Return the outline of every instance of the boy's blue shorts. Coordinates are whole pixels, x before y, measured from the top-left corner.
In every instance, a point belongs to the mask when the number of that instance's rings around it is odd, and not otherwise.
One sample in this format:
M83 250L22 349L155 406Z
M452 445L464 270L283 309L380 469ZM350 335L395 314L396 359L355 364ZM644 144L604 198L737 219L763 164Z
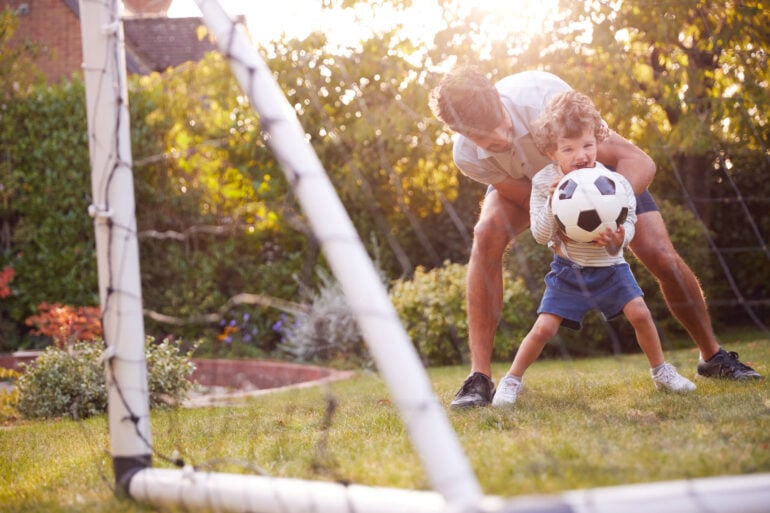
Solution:
M578 331L582 326L582 321L586 313L593 309L599 310L609 319L620 315L626 304L634 298L643 296L643 292L636 281L627 263L604 267L582 267L556 254L551 264L551 270L545 277L546 288L537 313L550 313L563 318L562 325Z

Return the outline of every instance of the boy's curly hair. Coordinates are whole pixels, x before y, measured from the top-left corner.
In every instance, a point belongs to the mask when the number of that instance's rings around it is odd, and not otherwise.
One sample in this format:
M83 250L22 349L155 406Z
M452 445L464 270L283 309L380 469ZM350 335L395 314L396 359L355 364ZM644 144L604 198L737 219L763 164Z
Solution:
M504 120L502 102L493 82L476 66L470 65L464 65L456 68L442 78L438 86L430 94L430 106L434 115L454 131L467 136L483 135L497 128Z
M535 145L542 154L549 155L556 151L558 137L579 137L586 129L593 130L598 145L609 136L609 130L590 98L584 94L577 91L572 90L555 95L549 102L542 113L532 124L531 131Z

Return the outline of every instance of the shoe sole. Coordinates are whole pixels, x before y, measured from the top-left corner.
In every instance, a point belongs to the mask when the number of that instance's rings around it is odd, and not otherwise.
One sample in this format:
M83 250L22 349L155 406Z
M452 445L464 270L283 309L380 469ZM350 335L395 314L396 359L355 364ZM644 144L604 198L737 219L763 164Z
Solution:
M728 376L718 376L706 374L702 374L698 372L695 377L698 379L712 379L734 381L752 381L764 379L763 375L749 376L742 377Z
M489 406L492 402L469 402L467 403L462 403L458 404L452 403L450 404L450 408L459 410L475 408L479 408Z
M692 389L685 389L687 388L676 390L670 389L664 386L660 386L656 384L656 389L663 392L678 394L684 394L694 392L697 390L697 387Z

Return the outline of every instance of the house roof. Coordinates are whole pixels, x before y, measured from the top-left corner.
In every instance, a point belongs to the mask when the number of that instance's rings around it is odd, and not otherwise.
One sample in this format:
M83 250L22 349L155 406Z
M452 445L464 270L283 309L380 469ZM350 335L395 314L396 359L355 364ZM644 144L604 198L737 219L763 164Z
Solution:
M72 10L75 15L79 18L79 4L78 0L64 0L64 3Z
M201 17L171 18L162 16L123 17L126 60L126 69L130 73L148 74L152 72L160 72L188 61L198 61L208 52L216 49L215 44L208 37L198 38L198 27L204 24ZM76 16L80 17L78 0L63 0ZM245 18L239 15L237 21L245 26Z
M155 71L159 72L186 62L199 60L208 52L217 49L214 44L208 37L198 38L198 27L204 24L200 17L177 18L157 17L123 18L127 71L131 73L138 73L145 74Z

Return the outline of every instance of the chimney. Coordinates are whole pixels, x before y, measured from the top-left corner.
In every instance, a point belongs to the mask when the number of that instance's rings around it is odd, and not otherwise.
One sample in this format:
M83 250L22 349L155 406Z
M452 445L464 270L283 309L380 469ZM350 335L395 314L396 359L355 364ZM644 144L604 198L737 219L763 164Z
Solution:
M127 10L127 15L134 16L165 16L168 9L173 0L124 0L124 4Z

